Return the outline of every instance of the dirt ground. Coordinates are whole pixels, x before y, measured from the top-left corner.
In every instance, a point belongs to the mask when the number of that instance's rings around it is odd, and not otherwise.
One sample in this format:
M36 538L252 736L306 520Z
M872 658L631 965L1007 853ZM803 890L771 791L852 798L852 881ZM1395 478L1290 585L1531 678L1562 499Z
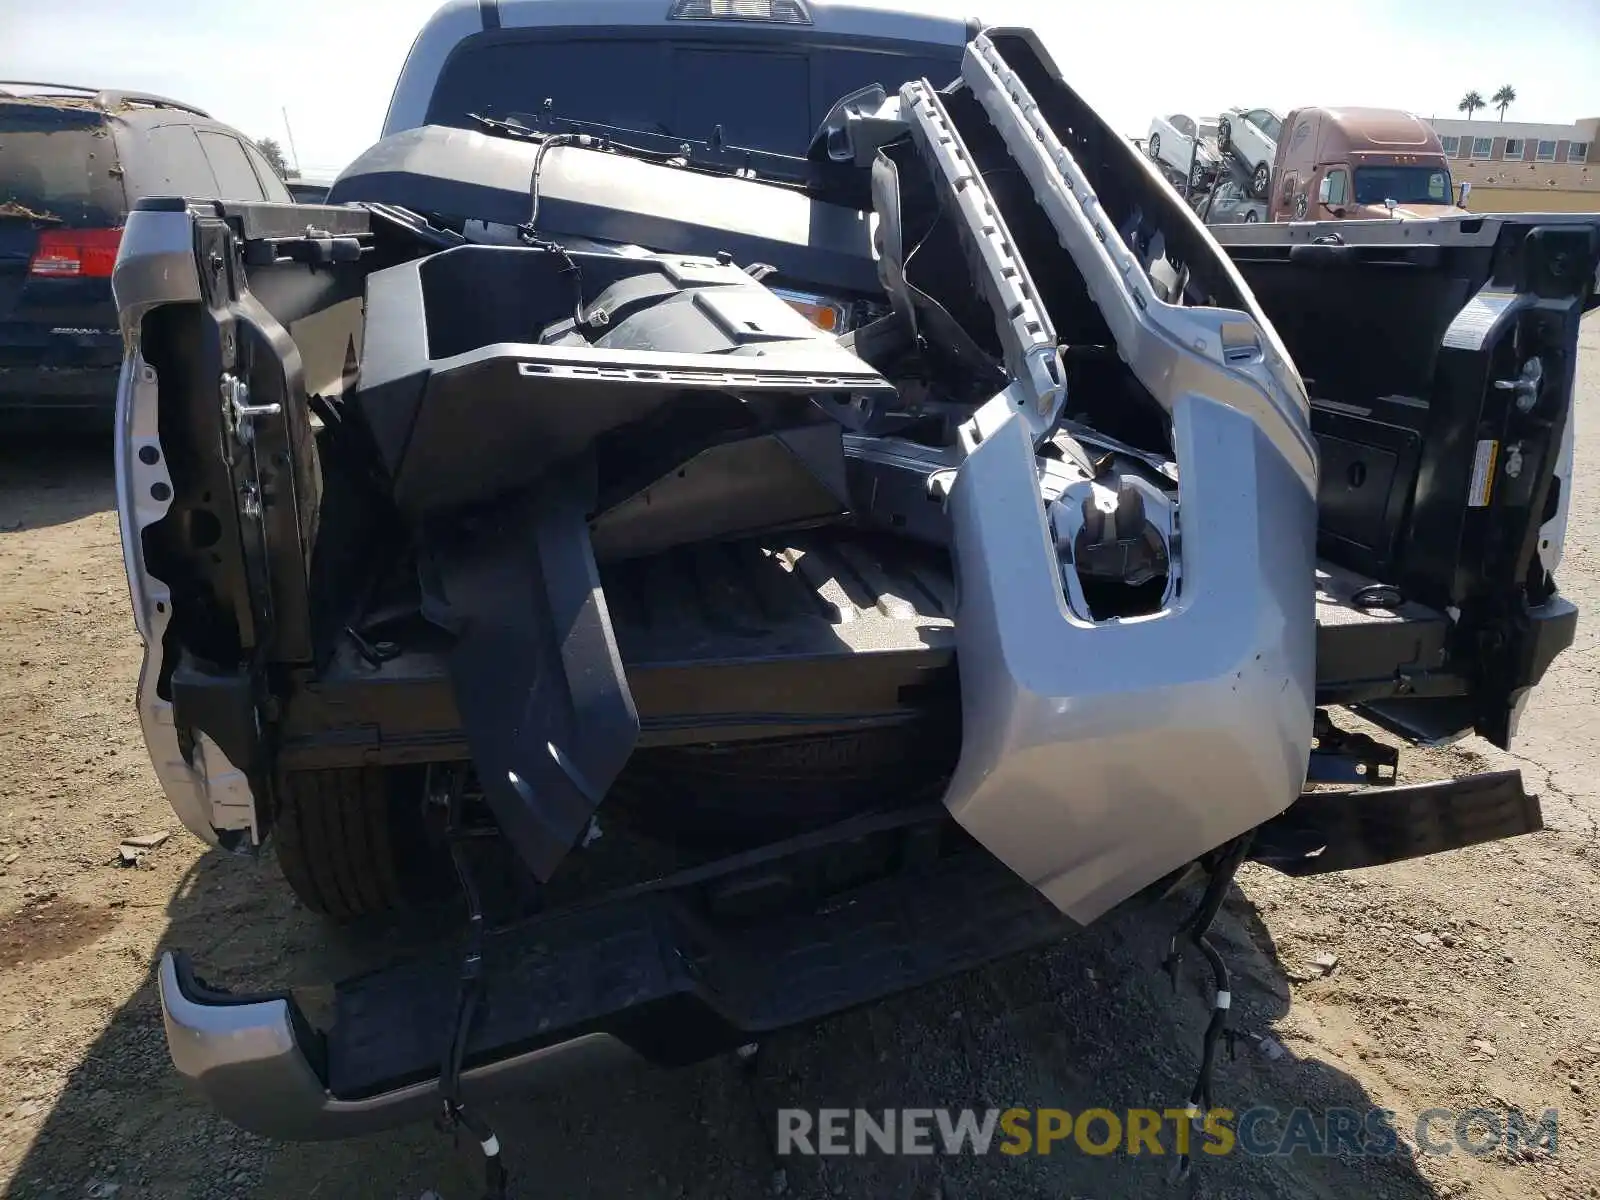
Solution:
M1600 638L1590 617L1528 708L1514 759L1474 741L1441 753L1407 752L1405 779L1519 764L1544 801L1545 833L1389 868L1301 883L1248 867L1219 920L1220 945L1234 967L1234 1025L1274 1043L1245 1042L1217 1071L1217 1102L1233 1107L1392 1108L1405 1152L1388 1158L1232 1156L1201 1161L1185 1181L1166 1183L1171 1160L1056 1149L1049 1157L777 1158L772 1149L778 1107L1172 1107L1188 1093L1206 1009L1193 963L1177 996L1158 967L1172 910L1100 927L1062 946L765 1043L752 1071L729 1059L674 1073L641 1072L581 1080L559 1097L532 1095L492 1110L520 1196L741 1198L778 1195L916 1198L1187 1196L1600 1198ZM169 1069L151 967L163 946L187 947L208 974L237 986L305 981L360 935L331 935L293 902L272 861L204 853L170 815L143 750L131 701L139 658L121 569L107 446L38 442L0 452L0 1181L14 1197L376 1197L473 1199L472 1160L425 1126L342 1144L279 1145L234 1130L186 1095ZM1574 507L1560 583L1588 614L1600 613L1600 319L1585 326ZM1534 1115L1559 1109L1558 1147L1485 1155L1418 1153L1408 1139L1421 1110L1515 1107ZM174 835L134 868L116 866L120 838L165 831ZM1327 975L1310 961L1328 952L1339 960Z

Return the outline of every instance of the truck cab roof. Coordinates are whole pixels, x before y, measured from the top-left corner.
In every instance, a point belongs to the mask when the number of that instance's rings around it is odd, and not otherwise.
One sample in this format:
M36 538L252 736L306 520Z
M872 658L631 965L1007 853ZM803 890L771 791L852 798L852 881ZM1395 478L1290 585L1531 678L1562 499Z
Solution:
M1329 130L1336 131L1350 153L1397 153L1439 151L1432 129L1416 115L1399 110L1358 106L1332 106L1318 109L1302 109L1293 114L1291 122L1297 129L1298 119L1313 112L1321 111L1324 121L1324 141Z

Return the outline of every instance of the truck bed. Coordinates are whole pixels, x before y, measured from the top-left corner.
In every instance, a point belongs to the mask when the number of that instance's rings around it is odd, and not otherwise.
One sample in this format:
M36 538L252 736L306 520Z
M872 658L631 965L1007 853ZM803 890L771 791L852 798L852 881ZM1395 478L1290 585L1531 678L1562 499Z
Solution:
M820 530L774 540L691 546L602 568L607 603L641 724L641 747L837 732L897 724L958 703L955 681L954 580L944 552L869 536ZM352 638L341 639L325 669L296 689L287 711L282 762L287 769L468 757L445 660L449 637L418 620L365 632L363 641L391 640L399 653L374 665ZM1373 591L1379 582L1323 561L1317 569L1318 700L1324 704L1390 697L1423 685L1439 688L1448 618L1424 605Z

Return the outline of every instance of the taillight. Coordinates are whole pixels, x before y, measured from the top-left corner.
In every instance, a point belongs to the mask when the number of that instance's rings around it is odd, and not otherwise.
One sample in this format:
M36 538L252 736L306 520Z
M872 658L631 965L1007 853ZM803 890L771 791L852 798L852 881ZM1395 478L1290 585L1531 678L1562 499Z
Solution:
M122 229L58 229L41 232L29 269L31 275L49 277L106 278L111 276L122 234Z
M774 288L773 292L821 330L836 336L848 331L848 316L843 306L825 297L810 293Z
M769 22L781 24L813 25L812 15L802 0L675 0L666 16L671 20L705 20Z

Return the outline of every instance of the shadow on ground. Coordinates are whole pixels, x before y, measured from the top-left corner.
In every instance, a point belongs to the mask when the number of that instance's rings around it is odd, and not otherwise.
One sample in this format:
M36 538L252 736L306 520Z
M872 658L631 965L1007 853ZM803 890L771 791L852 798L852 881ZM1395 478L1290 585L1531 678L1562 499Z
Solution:
M108 434L32 434L0 436L0 533L51 527L115 508L112 443Z
M1183 1103L1193 1079L1207 1004L1201 963L1187 963L1176 992L1158 967L1169 927L1187 911L1177 900L1102 924L1068 943L765 1042L751 1068L730 1058L675 1072L637 1071L583 1079L559 1095L532 1095L486 1110L506 1147L515 1197L856 1197L949 1200L981 1195L1015 1197L1433 1196L1408 1158L1203 1156L1187 1179L1170 1185L1171 1157L1085 1154L1068 1140L1046 1155L778 1158L773 1146L780 1107L1169 1108ZM15 1177L14 1197L83 1197L95 1182L116 1184L116 1200L156 1197L417 1197L430 1188L448 1200L477 1200L477 1159L425 1126L340 1143L281 1145L242 1133L215 1117L181 1090L167 1058L152 972L79 1064ZM241 989L299 983L395 952L396 934L382 929L332 934L290 899L269 856L257 862L213 853L200 859L171 899L162 946L187 948L212 980ZM1317 1062L1268 1058L1242 1044L1236 1062L1223 1055L1216 1079L1217 1104L1241 1110L1254 1106L1368 1109L1373 1103L1355 1079ZM1290 994L1267 930L1243 895L1235 890L1218 921L1216 942L1233 967L1234 1025L1245 1033L1265 1031L1286 1012Z

